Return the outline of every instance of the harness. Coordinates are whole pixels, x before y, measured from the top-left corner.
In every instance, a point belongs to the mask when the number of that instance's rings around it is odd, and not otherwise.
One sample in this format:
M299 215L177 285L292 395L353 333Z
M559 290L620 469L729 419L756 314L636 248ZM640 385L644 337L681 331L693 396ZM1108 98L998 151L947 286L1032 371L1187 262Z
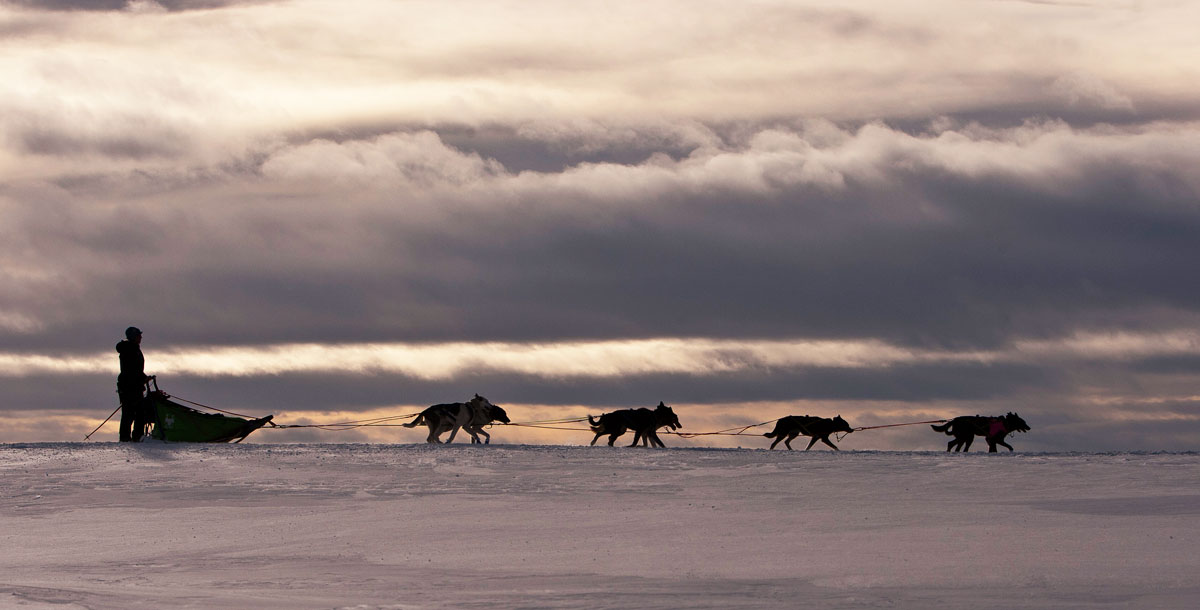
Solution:
M990 418L988 426L988 437L1002 436L1008 432L1003 420L999 418Z

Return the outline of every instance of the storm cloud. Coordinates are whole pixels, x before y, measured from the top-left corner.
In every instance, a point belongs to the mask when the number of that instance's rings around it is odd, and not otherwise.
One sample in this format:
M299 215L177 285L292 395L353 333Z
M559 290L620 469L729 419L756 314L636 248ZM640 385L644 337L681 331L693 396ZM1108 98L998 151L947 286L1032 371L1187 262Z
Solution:
M1155 330L1191 324L1197 295L1194 283L1178 280L1197 271L1197 179L1186 170L1200 159L1195 125L1084 130L1050 122L999 131L972 126L913 136L877 123L845 132L830 126L754 132L743 142L703 146L678 159L663 151L635 164L581 162L561 172L510 171L497 160L450 147L432 130L341 142L317 140L264 152L252 170L209 169L164 190L130 180L57 186L40 205L6 205L7 251L25 277L10 277L9 309L22 315L13 326L49 328L49 315L73 321L55 325L61 332L13 333L11 341L81 348L86 327L116 324L131 304L148 328L176 327L181 342L541 340L670 336L872 338L903 344L986 347L1021 337L1060 336L1094 328ZM149 308L130 297L163 304Z

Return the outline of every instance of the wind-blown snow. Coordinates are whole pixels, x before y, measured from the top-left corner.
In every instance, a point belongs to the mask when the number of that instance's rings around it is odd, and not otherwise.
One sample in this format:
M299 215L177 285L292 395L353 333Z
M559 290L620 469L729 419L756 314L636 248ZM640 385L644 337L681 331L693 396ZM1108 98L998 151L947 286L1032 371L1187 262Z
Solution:
M200 445L0 444L0 607L43 608L530 608L727 608L731 607L898 608L1195 608L1200 602L1200 490L1199 454L973 454L677 449L496 445Z

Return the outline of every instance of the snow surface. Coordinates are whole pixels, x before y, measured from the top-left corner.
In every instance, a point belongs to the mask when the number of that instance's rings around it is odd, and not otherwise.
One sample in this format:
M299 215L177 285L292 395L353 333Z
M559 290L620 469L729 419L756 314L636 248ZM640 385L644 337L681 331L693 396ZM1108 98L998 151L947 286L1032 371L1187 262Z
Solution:
M498 445L206 445L58 443L0 445L0 608L706 608L1200 608L1200 454L973 454L634 448Z

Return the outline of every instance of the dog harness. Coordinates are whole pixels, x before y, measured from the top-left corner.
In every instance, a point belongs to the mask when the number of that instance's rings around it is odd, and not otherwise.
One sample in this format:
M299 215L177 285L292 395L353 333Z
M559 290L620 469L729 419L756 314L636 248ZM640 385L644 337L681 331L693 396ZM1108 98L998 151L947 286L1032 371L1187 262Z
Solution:
M988 436L999 436L1004 435L1007 431L1003 421L998 418L994 418L989 421L989 431Z

